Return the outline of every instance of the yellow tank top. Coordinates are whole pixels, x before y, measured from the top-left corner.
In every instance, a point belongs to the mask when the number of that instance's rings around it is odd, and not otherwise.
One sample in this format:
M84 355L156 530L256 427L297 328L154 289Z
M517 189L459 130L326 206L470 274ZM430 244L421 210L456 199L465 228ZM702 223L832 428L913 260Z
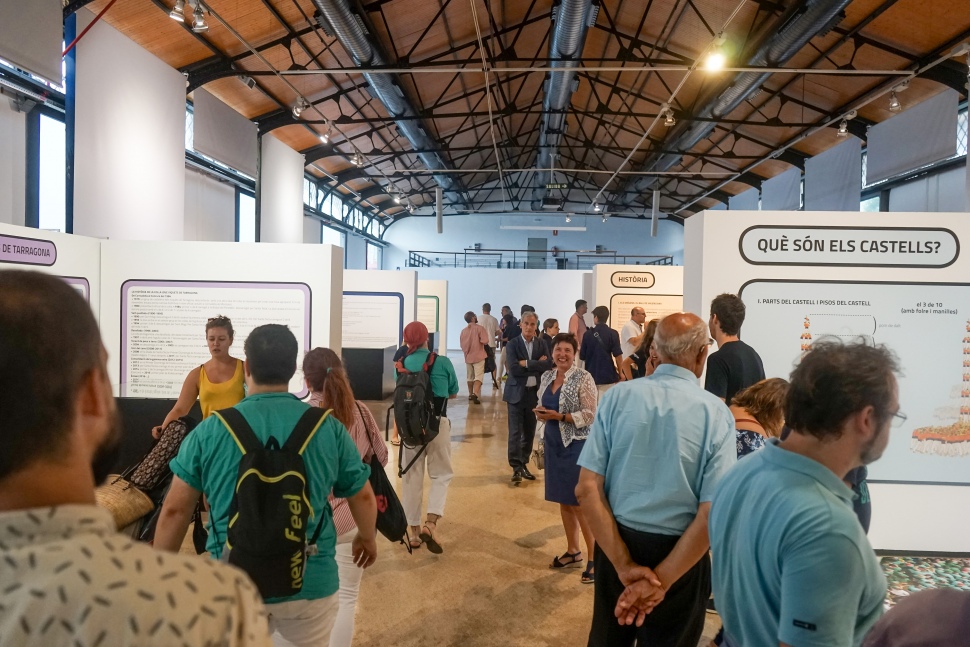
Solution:
M199 384L199 398L203 419L207 418L212 412L231 407L238 403L245 397L243 364L242 360L237 360L236 370L230 380L220 383L213 383L209 381L205 371L204 364L201 368Z

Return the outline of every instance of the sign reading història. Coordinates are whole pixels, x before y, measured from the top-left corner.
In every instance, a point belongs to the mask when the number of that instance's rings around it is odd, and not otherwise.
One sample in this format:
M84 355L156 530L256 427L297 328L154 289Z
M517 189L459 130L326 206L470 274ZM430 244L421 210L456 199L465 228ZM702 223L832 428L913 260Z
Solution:
M0 262L5 263L51 266L55 263L57 255L56 247L52 241L6 235L0 235Z

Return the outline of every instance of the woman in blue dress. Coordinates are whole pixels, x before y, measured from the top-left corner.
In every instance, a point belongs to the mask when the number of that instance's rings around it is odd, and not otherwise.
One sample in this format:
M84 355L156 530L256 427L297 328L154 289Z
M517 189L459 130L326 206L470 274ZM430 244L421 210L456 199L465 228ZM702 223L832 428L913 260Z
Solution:
M535 411L538 420L544 422L545 482L545 500L559 504L567 545L565 553L554 558L550 568L559 569L582 566L583 555L579 545L580 533L584 537L588 561L581 579L583 583L594 583L592 560L595 541L588 524L583 516L574 492L578 482L580 469L577 462L594 418L598 396L596 385L591 374L573 364L578 345L574 335L560 332L552 340L552 357L555 367L542 375L538 395L539 404Z

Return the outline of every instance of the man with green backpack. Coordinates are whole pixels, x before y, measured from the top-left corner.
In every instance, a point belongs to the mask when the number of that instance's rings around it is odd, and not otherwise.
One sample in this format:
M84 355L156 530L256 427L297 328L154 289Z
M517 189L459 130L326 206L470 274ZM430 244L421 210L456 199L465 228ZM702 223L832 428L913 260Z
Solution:
M204 492L210 508L208 550L212 557L236 565L248 573L266 600L274 643L299 646L327 644L337 611L338 578L335 557L335 530L327 498L330 493L347 500L359 532L352 546L356 564L365 569L376 560L376 501L368 480L369 472L345 427L325 410L311 407L288 392L289 383L296 370L298 343L290 330L283 325L269 324L255 328L245 342L247 397L235 407L214 413L187 436L171 466L174 478L157 524L155 548L178 552L199 496Z

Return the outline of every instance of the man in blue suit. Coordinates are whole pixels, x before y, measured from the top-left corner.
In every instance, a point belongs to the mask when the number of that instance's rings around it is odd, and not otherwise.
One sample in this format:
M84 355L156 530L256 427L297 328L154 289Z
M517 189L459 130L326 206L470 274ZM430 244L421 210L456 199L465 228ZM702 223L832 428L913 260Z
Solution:
M509 375L503 394L503 400L508 403L509 436L508 441L508 461L513 470L511 482L517 485L524 479L535 480L528 467L536 430L536 417L534 411L538 403L537 399L539 379L542 373L552 368L551 353L546 342L537 336L538 316L533 312L526 312L520 321L521 335L509 341L507 348L507 368Z

